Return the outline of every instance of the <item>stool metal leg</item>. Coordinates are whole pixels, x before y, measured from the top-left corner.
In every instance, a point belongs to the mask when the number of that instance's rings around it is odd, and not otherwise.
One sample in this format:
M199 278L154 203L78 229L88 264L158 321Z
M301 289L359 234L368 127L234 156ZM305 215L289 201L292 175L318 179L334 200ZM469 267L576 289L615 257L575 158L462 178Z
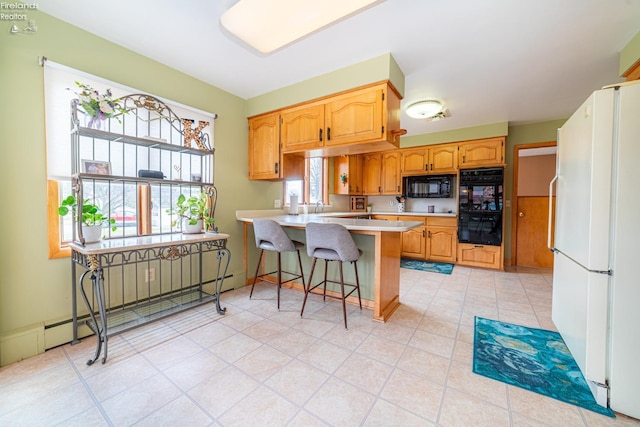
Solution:
M251 299L254 289L258 276L259 269L262 261L264 250L265 249L261 249L261 250L258 263L257 265L256 272L254 276L254 279L250 293L250 299Z
M355 275L356 283L356 287L358 295L360 310L362 310L362 306L360 292L359 280L358 273L357 265L357 261L353 261L352 263L354 266Z
M300 252L299 250L296 250L299 263L300 273L300 277L302 281L303 287L303 291L305 288L305 284L303 270L301 259Z
M342 303L343 313L344 319L345 329L349 329L347 327L347 321L346 304L346 300L344 288L343 264L342 262L339 262L340 280L341 291L342 297Z
M314 272L317 260L317 258L313 258L313 260L307 287L305 289L304 287L305 294L301 311L301 316L302 318L303 314L307 299L312 283L312 279Z
M323 301L326 301L327 280L328 261L329 260L325 260L324 279L324 286L323 297Z
M280 309L280 291L282 280L281 257L281 253L277 251L277 306L278 312Z

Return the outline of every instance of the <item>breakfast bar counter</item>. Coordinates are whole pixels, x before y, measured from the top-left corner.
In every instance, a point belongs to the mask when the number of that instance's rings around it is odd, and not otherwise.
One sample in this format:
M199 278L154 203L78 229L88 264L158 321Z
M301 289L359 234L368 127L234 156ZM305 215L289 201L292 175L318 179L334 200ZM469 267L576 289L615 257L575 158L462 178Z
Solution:
M335 213L296 215L277 214L272 211L236 211L236 220L244 222L244 242L245 250L243 266L246 272L250 270L250 259L253 255L252 267L257 263L257 253L252 234L252 220L259 217L272 219L285 228L292 239L305 242L304 230L307 223L331 223L343 225L350 231L358 247L362 250L363 254L358 263L363 306L373 310L373 320L386 322L399 306L400 259L401 255L401 233L424 224L414 221L396 221L363 219L352 213ZM289 271L296 271L297 259L293 254L288 260L283 255L283 265L289 268ZM310 271L310 258L306 256L306 250L302 250L305 279ZM292 287L302 290L302 283L294 283ZM349 297L348 302L357 303L357 297ZM247 284L253 283L253 277L247 277Z

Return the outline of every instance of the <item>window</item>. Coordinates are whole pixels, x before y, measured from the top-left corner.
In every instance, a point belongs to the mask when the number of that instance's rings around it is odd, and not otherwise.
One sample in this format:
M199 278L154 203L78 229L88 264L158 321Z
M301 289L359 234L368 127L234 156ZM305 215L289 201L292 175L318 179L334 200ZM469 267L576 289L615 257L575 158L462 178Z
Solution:
M138 170L145 169L161 171L168 180L191 180L195 177L209 177L207 181L213 183L213 157L192 156L178 152L168 154L153 148L137 147L110 139L102 139L101 135L81 136L80 152L71 155L70 132L71 102L76 96L76 81L89 85L101 93L110 88L115 98L140 92L45 60L44 65L47 158L48 218L50 259L68 256L70 252L65 245L73 239L73 221L70 215L63 217L57 216L57 209L62 199L71 194L71 174L76 172L87 172L87 166L81 160L108 165L110 175L125 177L120 180L83 180L83 198L97 205L115 221L116 232L105 226L103 234L109 237L123 237L179 231L171 226L172 218L165 210L172 207L181 191L189 193L196 190L185 184L179 191L175 186L163 183L148 185L125 178L137 176ZM182 144L182 134L166 123L150 120L142 122L130 115L104 122L100 131L161 139L170 143ZM203 130L210 138L210 146L213 147L213 124L215 115L171 102L165 101L179 117L210 123ZM79 117L80 126L86 126L85 118ZM77 158L79 164L72 164L71 158Z
M309 158L305 159L305 175L303 179L288 179L284 181L284 201L285 205L290 205L290 196L294 194L298 196L298 203L314 204L320 201L325 204L328 204L328 158Z

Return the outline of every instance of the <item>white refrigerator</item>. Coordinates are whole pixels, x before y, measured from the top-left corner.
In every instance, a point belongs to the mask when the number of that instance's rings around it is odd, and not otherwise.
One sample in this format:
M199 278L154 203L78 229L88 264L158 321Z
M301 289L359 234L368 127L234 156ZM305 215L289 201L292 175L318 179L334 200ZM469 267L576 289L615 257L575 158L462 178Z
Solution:
M640 418L640 83L608 87L594 92L558 131L557 170L555 179L556 209L554 240L549 235L549 245L554 253L552 319L584 375L598 403L635 418Z

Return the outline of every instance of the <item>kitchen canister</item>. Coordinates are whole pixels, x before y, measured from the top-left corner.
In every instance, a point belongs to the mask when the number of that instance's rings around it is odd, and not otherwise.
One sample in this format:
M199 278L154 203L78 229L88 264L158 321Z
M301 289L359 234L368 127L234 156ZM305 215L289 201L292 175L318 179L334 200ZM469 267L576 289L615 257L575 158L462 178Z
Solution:
M400 213L404 213L405 211L405 203L403 202L399 202L397 205L397 212Z

